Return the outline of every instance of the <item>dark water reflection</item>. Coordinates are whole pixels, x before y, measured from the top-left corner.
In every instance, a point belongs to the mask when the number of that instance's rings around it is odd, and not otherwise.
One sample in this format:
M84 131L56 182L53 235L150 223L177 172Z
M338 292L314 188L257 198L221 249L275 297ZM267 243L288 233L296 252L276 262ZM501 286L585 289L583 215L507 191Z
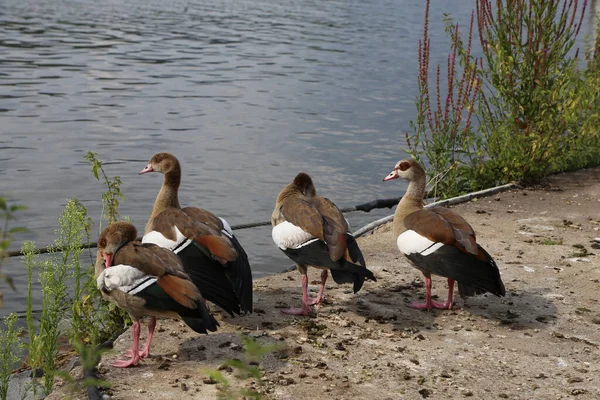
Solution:
M184 1L0 0L0 193L30 207L17 221L33 233L19 236L45 246L53 241L57 218L67 198L78 197L86 206L91 216L100 217L102 184L94 180L83 157L88 150L98 152L109 175L121 175L126 200L121 209L139 228L144 225L161 182L161 175L136 175L155 151L171 151L183 162L184 177L180 193L182 204L201 206L220 214L232 224L269 220L276 193L301 170L311 173L319 191L342 206L400 194L404 186L380 182L397 160L403 157L404 135L414 114L413 100L416 95L416 45L422 29L423 0L327 1L292 0L274 1ZM271 243L269 228L238 231L253 263L255 277L275 272L290 264ZM434 1L431 22L434 62L445 62L447 47L441 16L445 11L466 22L472 3ZM6 292L6 303L0 314L24 307L25 275L19 260L11 259L4 270L15 278L19 293ZM367 215L354 213L348 216L355 228L389 213L388 209Z

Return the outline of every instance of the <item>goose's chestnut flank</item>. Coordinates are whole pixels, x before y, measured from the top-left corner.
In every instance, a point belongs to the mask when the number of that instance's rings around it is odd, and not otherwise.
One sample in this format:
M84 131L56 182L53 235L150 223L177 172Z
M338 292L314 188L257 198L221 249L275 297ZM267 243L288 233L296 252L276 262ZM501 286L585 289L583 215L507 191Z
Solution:
M464 297L489 292L498 296L505 296L505 288L495 261L476 241L475 233L470 225L458 214L452 210L443 207L423 208L423 200L426 184L426 174L421 165L414 160L402 160L397 163L392 171L385 177L384 181L400 178L407 180L409 184L405 194L400 201L394 215L393 230L394 238L399 249L410 261L418 269L424 274L426 287L426 302L422 304L412 303L410 307L431 310L430 308L451 309L453 302L453 291L454 281L458 283L459 294ZM431 275L438 275L448 279L449 290L446 302L442 303L431 301Z
M317 194L311 178L305 173L299 173L292 182L282 189L277 198L271 219L272 227L272 237L276 245L291 259L295 262L302 276L302 307L283 310L284 313L299 315L310 315L310 305L319 304L323 301L325 285L329 269L336 284L353 283L355 293L360 290L365 279L376 280L372 272L366 268L365 260L354 237L348 232L347 222L340 211L333 202ZM307 269L309 265L321 270L321 287L317 297L309 299Z
M181 166L176 157L169 153L154 154L149 163L140 173L158 172L164 174L164 180L156 199L142 239L142 243L153 243L175 252L182 261L184 269L201 291L206 299L219 306L231 315L252 312L252 274L247 255L231 229L227 221L201 208L191 207L181 208L178 197L178 191L181 180Z
M136 241L137 231L132 224L125 222L115 222L108 226L100 236L95 269L97 286L104 297L129 313L133 321L133 345L128 354L129 360L117 360L112 366L119 367L137 366L139 360L148 356L157 317L180 318L197 333L215 332L220 324L209 314L201 294L190 278L184 271L179 258L172 252L152 244L142 244ZM146 343L142 350L139 351L140 319L145 316L151 316Z

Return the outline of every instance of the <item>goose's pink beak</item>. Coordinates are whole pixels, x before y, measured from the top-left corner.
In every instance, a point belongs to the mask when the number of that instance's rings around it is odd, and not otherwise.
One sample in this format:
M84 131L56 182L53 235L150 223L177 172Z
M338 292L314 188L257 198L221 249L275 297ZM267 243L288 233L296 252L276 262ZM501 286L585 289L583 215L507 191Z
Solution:
M113 254L107 253L103 253L102 255L104 260L105 268L108 268L112 266L112 264Z
M151 172L154 172L154 170L151 164L149 163L146 167L139 172L140 175L143 174Z
M383 181L387 181L399 178L399 177L398 173L396 169L395 169L383 179Z

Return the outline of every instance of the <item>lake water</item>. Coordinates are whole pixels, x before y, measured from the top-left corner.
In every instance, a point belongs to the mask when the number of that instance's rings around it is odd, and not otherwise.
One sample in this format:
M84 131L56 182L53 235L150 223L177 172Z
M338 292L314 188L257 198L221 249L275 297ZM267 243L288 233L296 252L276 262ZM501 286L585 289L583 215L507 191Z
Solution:
M78 197L96 221L100 216L103 185L94 179L82 157L90 150L99 153L108 175L120 175L126 199L119 210L142 230L162 181L162 174L137 175L156 151L170 151L181 160L184 174L180 191L181 204L205 207L235 224L269 220L276 195L300 170L311 174L319 192L344 207L376 199L399 196L405 187L400 183L383 184L382 179L403 155L404 134L415 115L414 99L417 94L417 43L422 33L423 0L324 1L290 0L159 1L155 0L0 0L0 194L28 207L15 223L31 231L16 238L15 249L27 238L44 247L53 241L57 218L67 198ZM255 277L277 272L292 264L273 244L267 227L236 232L250 257ZM450 11L465 27L474 2L432 0L430 31L434 63L445 62L448 46L441 15ZM0 314L24 309L26 284L24 269L15 257L5 264L3 271L14 277L18 292L13 294L3 283L5 305ZM355 229L390 212L382 209L368 214L356 213L346 214Z

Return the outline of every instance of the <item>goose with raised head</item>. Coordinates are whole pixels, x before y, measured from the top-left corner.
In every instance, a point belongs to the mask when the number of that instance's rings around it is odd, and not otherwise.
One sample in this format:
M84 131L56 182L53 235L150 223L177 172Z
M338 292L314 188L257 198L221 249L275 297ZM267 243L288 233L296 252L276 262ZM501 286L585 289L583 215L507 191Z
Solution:
M285 313L297 315L310 315L310 305L323 303L325 286L329 269L336 284L353 283L354 294L360 290L365 279L376 280L372 272L366 268L365 260L355 239L348 231L348 225L342 213L333 202L317 194L311 178L305 173L299 173L291 183L284 187L277 197L275 208L272 214L272 237L276 245L291 259L295 262L302 277L302 307L283 310ZM315 298L308 298L308 282L307 269L309 265L322 270L319 295Z
M453 304L453 295L454 281L458 282L459 294L463 297L489 292L498 296L505 296L505 288L498 267L492 257L477 243L474 230L459 214L450 209L442 207L424 208L423 203L426 184L426 175L422 166L416 160L402 160L397 163L392 171L382 180L387 181L399 178L407 180L409 184L405 194L400 201L394 214L393 231L395 241L399 249L417 269L425 275L426 300L424 304L412 303L408 306L414 308L431 310L432 308L451 309ZM432 301L431 294L431 274L447 278L449 288L447 300L443 303Z
M178 191L181 180L181 166L176 157L169 153L154 154L149 163L140 173L158 172L164 174L163 184L157 196L142 239L142 243L153 243L173 251L180 257L186 272L198 287L205 298L223 309L231 315L252 312L252 274L247 255L228 224L225 220L203 209L192 207L181 208L178 197Z
M142 244L136 241L137 231L132 224L125 222L115 222L108 226L102 233L98 241L98 249L95 270L97 286L104 297L129 313L133 321L133 348L128 352L129 360L118 360L112 365L116 367L136 366L142 358L149 356L152 338L156 323L156 317L181 318L190 328L199 333L206 333L217 330L218 322L210 315L199 290L185 272L179 259L174 253L153 244ZM140 319L145 316L150 316L147 339L143 349L139 351Z

